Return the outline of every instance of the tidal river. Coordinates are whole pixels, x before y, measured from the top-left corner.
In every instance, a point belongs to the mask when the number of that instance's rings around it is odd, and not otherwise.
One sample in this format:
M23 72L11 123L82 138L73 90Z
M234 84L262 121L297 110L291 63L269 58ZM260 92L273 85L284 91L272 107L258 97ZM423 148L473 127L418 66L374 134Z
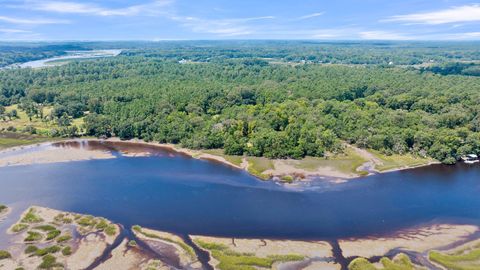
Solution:
M75 162L18 166L0 168L0 203L13 206L16 211L22 211L32 204L63 210L102 216L128 227L135 224L150 228L178 233L220 236L280 238L297 239L333 239L388 234L396 230L418 225L439 222L480 224L480 166L459 164L455 166L434 165L427 167L372 176L338 184L326 183L301 191L269 182L262 182L242 171L212 162L198 160L166 150L156 149L152 157L128 157L118 154L113 145L108 147L117 157L113 159L80 161Z

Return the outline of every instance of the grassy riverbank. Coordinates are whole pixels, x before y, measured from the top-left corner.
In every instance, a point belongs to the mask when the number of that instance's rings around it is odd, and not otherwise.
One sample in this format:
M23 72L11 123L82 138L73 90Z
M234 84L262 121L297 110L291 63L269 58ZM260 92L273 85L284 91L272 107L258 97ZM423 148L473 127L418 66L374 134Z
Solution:
M48 137L44 137L36 135L31 135L18 133L6 132L0 132L0 150L1 150L18 146L28 145L45 142L55 140L52 138Z
M375 169L381 172L399 169L407 168L411 168L428 165L437 162L431 158L426 158L410 154L406 154L402 155L396 154L387 155L375 150L367 150L376 158L380 160L380 164L376 164Z
M364 150L348 145L344 148L343 152L337 154L327 153L325 157L307 157L298 160L290 159L270 159L262 157L225 155L223 149L193 150L179 147L178 145L174 145L153 143L147 143L150 145L163 147L167 147L171 149L199 159L203 159L212 160L239 168L247 171L260 179L267 180L274 178L288 183L307 178L320 177L324 177L332 179L350 179L367 175L373 170L380 172L384 172L410 168L432 164L434 160L426 158L422 158L410 155L393 155L389 156L373 150ZM49 141L53 141L61 139L38 135L34 135L16 132L4 132L0 134L0 149ZM130 143L145 144L145 142L138 140L131 140ZM120 142L119 138L112 138L106 141ZM365 166L370 163L372 166Z
M53 106L45 106L37 108L38 113L30 115L28 115L26 111L22 109L16 104L5 107L5 115L10 115L10 117L5 116L2 121L0 117L0 130L9 131L14 131L31 133L33 132L39 135L46 136L51 135L53 129L59 129L63 128L59 124L58 120L53 120L52 113L54 109ZM84 122L83 117L74 119L69 117L70 126L77 128L80 135Z

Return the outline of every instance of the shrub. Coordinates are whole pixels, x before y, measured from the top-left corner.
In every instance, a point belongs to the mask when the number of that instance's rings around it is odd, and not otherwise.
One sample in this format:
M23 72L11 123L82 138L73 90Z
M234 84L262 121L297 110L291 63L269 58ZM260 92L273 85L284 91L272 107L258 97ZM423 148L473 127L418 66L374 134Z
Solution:
M35 253L36 256L44 256L48 254L51 254L59 252L61 249L60 247L55 245L56 246L52 246L41 249L38 249Z
M70 246L66 246L62 251L62 253L64 256L68 256L72 254L72 250Z
M29 226L27 224L19 223L20 224L16 224L12 227L12 231L15 233L21 232L28 228Z
M91 226L95 226L96 222L96 221L93 216L85 216L76 221L79 225L84 227Z
M137 246L137 242L135 240L131 240L128 242L128 246L132 247L136 247Z
M7 251L3 250L0 250L0 260L11 258L11 254Z
M112 236L114 236L116 233L116 226L112 224L108 225L106 229L104 231L107 235Z
M41 240L43 238L42 234L37 232L31 231L27 232L28 236L23 240L26 242L32 242Z
M47 232L51 231L56 230L56 227L55 227L51 225L40 225L42 226L38 226L34 227L34 229L43 231Z
M38 268L43 269L50 269L54 267L58 267L62 266L61 264L57 263L56 259L53 255L47 254L42 258L42 262L39 266Z
M103 230L104 230L108 227L108 223L105 219L101 219L99 223L96 225L96 229Z
M38 249L39 248L33 245L28 245L25 250L24 252L27 254L30 254L36 252Z
M34 223L38 223L43 221L43 219L37 215L35 214L35 210L32 208L29 209L29 210L22 219L21 222L24 223L30 223L28 224Z
M58 242L56 243L63 243L68 241L72 239L72 236L69 234L64 234L66 235L59 236L56 241Z
M53 231L48 232L46 240L51 240L55 238L61 234L61 231L57 230L53 230Z

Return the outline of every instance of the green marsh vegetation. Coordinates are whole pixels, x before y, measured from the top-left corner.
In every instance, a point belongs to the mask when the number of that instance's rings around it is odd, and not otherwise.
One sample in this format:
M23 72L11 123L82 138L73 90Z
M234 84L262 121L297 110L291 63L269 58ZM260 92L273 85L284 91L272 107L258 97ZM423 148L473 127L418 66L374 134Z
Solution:
M200 247L210 252L212 257L219 261L218 268L222 270L254 270L260 268L267 269L271 269L272 265L276 262L301 261L305 257L298 255L280 255L268 256L264 258L257 257L253 254L249 253L240 253L232 251L228 247L221 244L213 243L209 243L198 240L194 242Z
M20 223L18 223L13 226L11 230L15 233L18 233L23 231L27 229L29 226L28 224Z
M29 231L27 232L27 236L24 240L24 242L37 242L43 239L44 238L43 234L40 233L35 231Z
M72 250L71 246L67 246L62 249L62 254L65 256L70 256L72 254Z
M7 251L3 250L0 250L0 260L7 259L11 258L11 254Z
M36 212L34 208L30 208L28 211L21 220L22 223L26 223L30 224L43 222L43 219L34 212Z
M356 258L349 264L348 269L351 270L414 270L425 269L423 268L419 268L415 266L407 255L401 253L396 256L391 260L385 257L379 260L383 268L378 268L366 259L364 258Z
M72 239L72 235L69 233L62 235L57 238L56 241L58 243L63 243L68 241Z
M473 270L480 269L480 244L476 244L476 245L450 253L434 251L429 252L429 259L434 262L439 264L444 267L451 270Z
M55 267L62 267L63 265L57 262L57 261L56 257L50 254L46 254L42 259L42 263L37 267L40 269L51 269Z

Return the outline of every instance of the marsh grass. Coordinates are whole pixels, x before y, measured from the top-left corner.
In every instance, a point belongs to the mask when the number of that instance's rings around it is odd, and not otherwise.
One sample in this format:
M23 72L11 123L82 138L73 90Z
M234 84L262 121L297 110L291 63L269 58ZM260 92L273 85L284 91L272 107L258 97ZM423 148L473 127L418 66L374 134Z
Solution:
M47 241L55 239L55 238L61 234L61 232L62 231L58 230L54 229L56 230L50 231L48 232L47 235L46 239Z
M24 242L35 242L40 240L43 239L43 235L41 233L33 231L30 231L26 233L28 234L27 236L24 240Z
M12 257L10 253L9 252L4 250L0 250L0 260L7 259L11 258Z
M40 269L51 269L57 267L62 267L63 265L59 263L57 263L57 261L56 257L50 254L46 254L42 259L42 263L37 267Z
M221 244L215 243L210 243L204 242L200 240L196 240L195 243L204 249L209 251L211 253L212 257L219 261L218 268L221 270L255 270L259 268L271 269L273 264L277 262L300 261L304 259L304 256L296 255L271 255L263 258L257 257L251 253L241 253L235 252L231 250L226 246Z
M27 229L29 226L28 224L20 223L18 223L13 226L11 230L15 233L18 233L23 231Z
M472 248L468 249L461 250L453 254L447 254L435 251L431 251L429 254L429 258L430 260L439 264L448 269L455 270L476 270L480 269L480 244Z
M55 227L51 225L39 225L41 226L37 226L32 229L40 230L46 232L48 232L56 230L56 227Z
M42 249L38 249L34 252L36 256L42 257L48 254L53 254L59 252L62 248L59 246L54 245L54 246L47 247Z
M30 224L35 223L39 223L44 221L42 218L35 213L35 209L34 208L30 208L29 210L22 219L21 222L24 223L28 223Z
M62 254L65 256L70 256L72 253L72 248L69 246L67 246L62 249Z
M380 259L380 264L384 267L378 268L366 259L364 258L357 258L352 261L348 266L348 270L414 270L418 269L413 264L408 256L402 253L396 256L391 260L385 257Z
M57 243L64 243L72 239L72 236L69 234L65 234L60 236L56 239Z
M401 155L397 154L387 155L375 150L367 150L372 154L381 161L384 165L377 165L375 168L380 171L385 171L389 170L402 168L415 167L425 165L430 163L434 161L433 159L429 158L424 158L410 154Z

